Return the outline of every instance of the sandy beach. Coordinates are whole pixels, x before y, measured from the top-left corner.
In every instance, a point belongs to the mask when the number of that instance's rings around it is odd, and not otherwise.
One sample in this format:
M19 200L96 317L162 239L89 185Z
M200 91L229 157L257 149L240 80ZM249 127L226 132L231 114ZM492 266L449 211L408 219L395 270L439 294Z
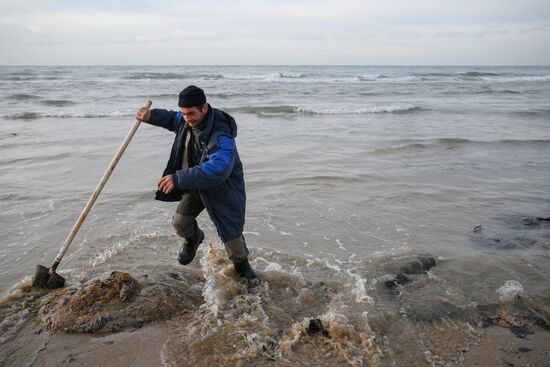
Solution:
M259 284L250 284L236 278L232 267L213 248L201 258L201 264L207 271L203 274L195 270L174 269L164 274L147 273L136 277L135 289L124 288L133 277L129 273L114 272L92 276L85 282L53 291L32 289L28 280L1 301L2 327L11 319L20 321L3 338L2 367L78 365L82 367L109 366L209 366L213 364L228 366L363 366L428 366L487 367L508 366L541 367L548 366L550 351L550 334L544 317L545 307L528 299L516 298L500 305L488 305L475 316L466 316L472 310L464 310L464 315L452 315L446 310L447 320L439 320L439 316L410 316L419 335L435 354L415 357L414 344L401 346L401 355L385 348L384 339L394 337L381 320L371 320L363 326L351 313L346 316L326 312L318 318L306 317L300 320L300 313L284 295L289 285L300 292L305 304L322 304L322 293L311 284L301 289L282 274L275 272L261 272ZM464 327L472 329L473 333L465 340ZM470 324L459 322L464 318L471 318ZM281 309L276 305L280 302L289 302ZM179 310L174 311L167 304L175 304ZM400 323L406 320L395 319L392 323Z
M48 331L34 320L27 323L9 345L10 355L3 366L34 366L38 367L70 365L85 367L144 367L163 366L163 348L171 333L172 328L184 325L188 320L183 317L169 321L152 323L140 328L115 333L101 334L73 334ZM456 367L499 367L503 366L526 367L544 367L550 365L550 334L546 331L538 331L524 339L516 337L509 329L493 326L483 330L479 342L469 348L463 355L462 360L457 363ZM273 362L266 358L266 365L284 366L288 364L278 362ZM245 363L236 365L253 366ZM315 362L310 365L323 365Z

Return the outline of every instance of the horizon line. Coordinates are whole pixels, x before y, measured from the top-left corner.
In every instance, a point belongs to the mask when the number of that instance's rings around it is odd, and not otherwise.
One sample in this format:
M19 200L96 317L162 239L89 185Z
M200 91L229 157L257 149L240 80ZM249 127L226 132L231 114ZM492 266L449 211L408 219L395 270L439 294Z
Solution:
M103 66L110 67L135 67L152 66L167 67L188 66L197 67L195 66L227 67L234 67L253 66L257 67L290 66L303 66L307 67L312 66L324 66L331 67L335 66L340 67L395 67L550 67L550 64L288 64L284 63L282 64L0 64L0 67L50 67L54 66L59 67L99 67Z

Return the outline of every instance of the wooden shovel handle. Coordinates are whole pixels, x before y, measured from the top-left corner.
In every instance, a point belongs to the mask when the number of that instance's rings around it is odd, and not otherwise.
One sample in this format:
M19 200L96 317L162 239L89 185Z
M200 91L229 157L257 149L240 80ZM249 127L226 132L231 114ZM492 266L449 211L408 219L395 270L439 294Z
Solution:
M96 187L77 220L68 235L55 259L54 263L50 269L51 274L55 271L66 251L70 245L95 202L117 164L129 143L133 137L140 124L140 120L136 120L120 146ZM147 101L144 106L149 109L152 104L152 101Z

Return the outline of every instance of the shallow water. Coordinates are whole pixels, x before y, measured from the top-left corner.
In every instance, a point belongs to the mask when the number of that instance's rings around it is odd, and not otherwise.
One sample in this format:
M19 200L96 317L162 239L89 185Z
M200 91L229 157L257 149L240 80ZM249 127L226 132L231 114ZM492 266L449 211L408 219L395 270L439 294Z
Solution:
M463 347L475 340L478 326L471 305L500 302L497 289L510 279L521 283L526 294L540 304L549 305L550 253L549 194L550 190L550 68L509 67L40 67L36 68L4 67L0 69L0 184L0 267L2 296L33 272L35 264L49 265L133 121L134 111L148 98L156 108L175 108L177 91L191 83L204 87L211 103L232 113L239 125L238 147L245 169L248 196L245 235L251 251L251 261L265 283L251 293L226 275L230 265L209 260L205 247L202 263L196 259L190 269L205 274L204 286L216 294L189 322L224 326L179 333L166 347L167 362L185 356L203 357L207 346L241 337L233 350L223 353L259 364L259 347L280 363L302 364L325 353L339 363L347 358L386 365L393 359L405 365L418 358L443 365L455 361ZM169 225L175 205L153 201L154 186L165 165L173 136L168 132L142 124L59 268L71 282L85 281L92 273L115 270L133 274L178 272L175 255L180 244ZM349 337L350 345L332 344L317 335L296 345L292 341L303 337L301 326L317 317ZM397 294L385 286L405 264L420 256L434 256L437 265L425 274L412 275L413 281L399 286ZM23 311L5 318L1 325L7 336L25 316ZM204 213L198 221L209 233L211 243L217 243L213 227ZM230 310L212 315L211 306L220 301ZM243 308L260 312L249 324ZM204 341L186 348L189 337ZM285 319L279 310L292 310ZM239 334L242 324L248 325L245 334Z

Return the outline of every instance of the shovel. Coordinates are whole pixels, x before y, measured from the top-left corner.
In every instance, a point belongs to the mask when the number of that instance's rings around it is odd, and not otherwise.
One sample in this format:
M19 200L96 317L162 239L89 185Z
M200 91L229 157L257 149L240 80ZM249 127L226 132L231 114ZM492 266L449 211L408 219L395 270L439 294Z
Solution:
M100 193L121 157L140 124L140 121L136 119L134 123L100 180L77 220L68 235L54 261L53 265L49 268L41 265L37 265L32 284L33 287L53 289L64 287L65 279L60 275L55 272L65 253L76 235L86 217L93 206ZM152 103L148 100L144 106L149 109Z

